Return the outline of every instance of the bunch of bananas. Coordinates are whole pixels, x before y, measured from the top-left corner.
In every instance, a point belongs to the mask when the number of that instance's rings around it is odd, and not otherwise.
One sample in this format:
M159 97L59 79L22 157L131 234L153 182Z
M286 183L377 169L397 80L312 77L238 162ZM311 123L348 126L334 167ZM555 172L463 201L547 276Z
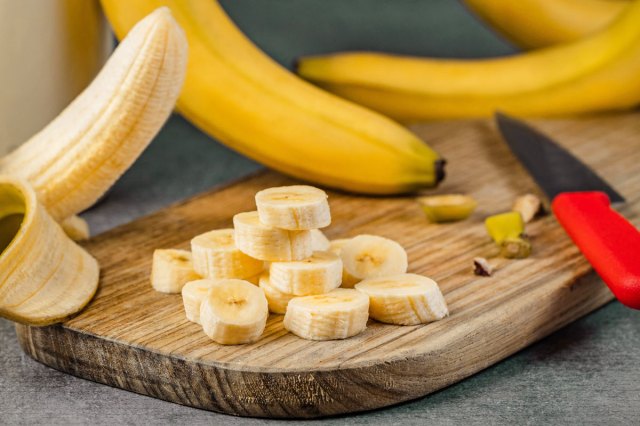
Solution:
M299 62L298 73L328 90L404 122L427 120L491 116L497 109L517 115L536 116L559 116L632 108L640 103L640 1L636 0L627 4L610 5L612 22L608 26L579 39L509 57L477 60L443 60L358 52L302 58ZM561 18L550 13L547 18L537 22L538 14L522 16L512 10L524 11L529 4L549 12L552 2L555 8L572 3L567 0L528 0L523 3L496 1L468 2L491 17L491 21L508 21L514 27L498 24L503 31L532 41L530 45L543 45L548 42L527 37L525 22L538 25L535 34L554 34L553 25L549 31L544 25L549 20ZM583 22L576 15L568 14L566 25L570 28L572 20ZM580 0L575 6L593 4L594 0ZM602 24L592 20L593 28ZM616 6L620 13L614 18Z

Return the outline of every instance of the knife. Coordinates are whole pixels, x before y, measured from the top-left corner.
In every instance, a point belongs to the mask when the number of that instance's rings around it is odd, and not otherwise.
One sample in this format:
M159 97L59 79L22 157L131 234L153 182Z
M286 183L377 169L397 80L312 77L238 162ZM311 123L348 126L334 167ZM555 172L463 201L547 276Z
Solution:
M550 138L516 119L496 112L496 119L499 130L511 150L529 172L551 201L552 210L557 220L619 301L631 308L640 309L640 232L628 221L611 207L611 203L623 203L625 199L592 170Z

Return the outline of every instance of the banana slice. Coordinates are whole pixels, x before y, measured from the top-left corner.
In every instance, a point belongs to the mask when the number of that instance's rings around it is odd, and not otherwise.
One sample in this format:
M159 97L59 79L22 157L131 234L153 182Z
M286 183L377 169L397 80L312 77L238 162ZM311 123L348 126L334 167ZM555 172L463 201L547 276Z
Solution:
M345 238L341 239L335 239L330 241L330 244L328 250L340 256L341 254L342 249L346 243L350 241L352 239L350 238Z
M98 262L82 248L70 239L36 199L36 194L31 185L22 180L6 177L0 177L0 316L29 325L46 325L59 322L78 312L91 300L97 289L99 276Z
M323 232L317 229L310 230L312 241L312 245L313 251L328 251L330 248L330 242Z
M223 279L213 283L201 306L200 318L204 331L211 339L220 344L235 344L250 343L259 339L264 330L268 316L268 302L262 289L246 281L235 279Z
M426 277L414 274L404 274L387 277L368 279L356 284L355 289L369 296L369 316L381 322L402 325L417 325L439 320L448 315L448 309L443 296L436 282Z
M259 279L259 287L264 291L268 304L269 311L276 314L285 314L289 301L297 296L282 292L270 284L270 278L268 273L263 273Z
M214 280L206 279L199 279L186 283L183 287L181 291L186 317L190 321L200 324L200 311L202 302L207 295L211 287L215 282Z
M62 221L60 224L63 230L72 240L77 241L81 241L86 240L90 237L90 232L88 223L83 219L77 215L73 215Z
M221 229L208 232L195 237L191 242L193 257L194 268L196 272L205 277L213 279L230 278L244 279L257 276L264 270L264 262L249 256L238 249L234 242L234 229Z
M246 254L257 259L268 261L284 261L301 260L309 257L313 254L312 239L310 231L291 231L268 226L261 223L257 211L236 214L233 219L235 231L235 242L237 247Z
M284 262L272 262L270 265L270 281L272 286L282 292L299 296L303 296L320 294L328 292L340 286L342 278L342 262L340 257L333 253L329 252L315 252L308 258L300 261Z
M296 185L297 186L274 187L260 191L256 194L255 198L260 220L263 224L282 229L293 230L308 230L326 227L331 223L331 218L327 194L323 191L312 186Z
M312 340L325 340L342 339L357 335L366 328L369 306L369 297L362 293L352 289L343 289L339 288L325 294L294 298L289 302L284 319L284 327L301 338Z
M180 293L182 289L187 282L200 279L202 277L194 271L192 258L192 254L186 250L168 249L156 249L153 254L153 259L151 277L151 283L153 288L157 291L165 293Z
M406 273L408 266L408 260L406 252L398 243L392 240L378 236L370 235L359 235L343 245L341 252L341 256L345 272L343 279L343 287L353 287L354 284L364 279L381 277Z

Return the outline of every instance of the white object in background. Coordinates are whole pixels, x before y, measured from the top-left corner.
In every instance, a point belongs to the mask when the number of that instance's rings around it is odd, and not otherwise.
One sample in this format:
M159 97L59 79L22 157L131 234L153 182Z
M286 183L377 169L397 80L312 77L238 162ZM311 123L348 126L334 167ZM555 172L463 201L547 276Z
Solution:
M102 13L98 0L0 0L0 156L28 139L42 128L71 102L73 98L83 90L98 72L113 48L113 44L108 25Z

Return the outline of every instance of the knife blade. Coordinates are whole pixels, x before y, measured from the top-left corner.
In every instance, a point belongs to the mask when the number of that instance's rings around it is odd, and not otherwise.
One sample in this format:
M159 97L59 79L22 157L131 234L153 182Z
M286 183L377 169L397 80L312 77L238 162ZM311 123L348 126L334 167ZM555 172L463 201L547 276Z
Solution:
M636 309L640 309L640 232L628 221L611 207L611 202L625 202L624 198L603 179L581 161L555 142L548 136L536 130L519 120L501 113L496 113L496 120L500 133L513 153L520 161L551 201L552 209L557 220L618 299L627 306Z

